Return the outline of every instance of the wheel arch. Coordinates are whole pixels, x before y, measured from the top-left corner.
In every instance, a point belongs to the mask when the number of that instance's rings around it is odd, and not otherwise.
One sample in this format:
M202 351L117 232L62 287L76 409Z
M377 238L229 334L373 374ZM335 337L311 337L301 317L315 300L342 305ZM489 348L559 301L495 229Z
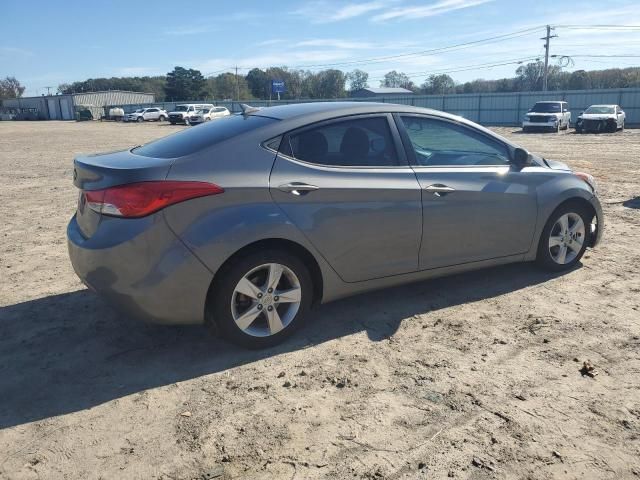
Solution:
M312 304L317 305L321 303L324 289L324 280L320 266L312 253L306 248L300 244L291 240L280 238L268 238L255 241L242 247L229 256L216 272L210 284L207 296L205 308L205 318L207 323L214 325L211 313L210 303L212 299L211 293L227 270L237 259L254 252L266 249L280 249L294 254L302 260L308 268L310 273L313 285L313 297Z
M537 253L542 234L550 218L559 210L569 205L576 205L586 209L592 216L591 220L598 215L594 206L587 198L580 195L573 195L561 201L545 215L543 222L540 222L540 227L537 233L535 241L532 246L532 251Z

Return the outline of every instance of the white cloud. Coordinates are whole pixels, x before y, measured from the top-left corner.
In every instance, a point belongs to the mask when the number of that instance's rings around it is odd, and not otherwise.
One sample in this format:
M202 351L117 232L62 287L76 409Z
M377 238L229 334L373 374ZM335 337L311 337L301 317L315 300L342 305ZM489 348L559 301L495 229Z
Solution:
M23 57L30 57L34 56L34 52L22 48L5 46L0 46L0 56Z
M362 42L334 39L313 39L311 40L306 40L296 43L295 46L300 47L326 47L338 49L370 49L376 46L368 42Z
M356 2L341 5L322 0L309 2L303 7L293 12L294 14L304 16L313 23L326 23L337 22L351 19L376 11L386 8L391 3L393 3L397 0L376 0L365 2Z
M494 0L441 0L430 5L422 6L414 6L393 8L385 12L372 17L372 21L405 20L411 20L435 16L454 11L484 4Z

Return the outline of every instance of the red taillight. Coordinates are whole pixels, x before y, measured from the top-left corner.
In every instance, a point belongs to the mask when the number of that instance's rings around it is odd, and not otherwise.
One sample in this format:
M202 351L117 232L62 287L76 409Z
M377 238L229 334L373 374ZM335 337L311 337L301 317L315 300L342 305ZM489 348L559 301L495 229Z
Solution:
M101 190L89 191L84 192L87 204L91 209L102 214L130 218L143 217L168 206L187 200L200 197L219 194L225 192L222 188L214 184L204 182L188 181L151 181L115 186Z

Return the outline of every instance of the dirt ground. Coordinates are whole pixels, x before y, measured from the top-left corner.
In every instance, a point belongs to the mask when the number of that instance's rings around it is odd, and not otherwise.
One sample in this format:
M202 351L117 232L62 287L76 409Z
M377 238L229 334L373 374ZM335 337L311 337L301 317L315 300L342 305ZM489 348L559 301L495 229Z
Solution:
M209 336L204 327L161 327L139 323L117 314L78 281L67 259L65 227L75 208L77 192L72 183L72 159L77 153L113 150L139 144L180 128L167 125L57 122L0 122L0 479L198 479L202 478L301 479L411 479L415 478L504 479L619 479L640 477L640 129L604 135L522 134L507 128L495 129L525 147L593 174L599 180L607 225L602 245L586 254L580 267L561 276L548 275L527 264L496 268L359 296L317 308L305 330L279 348L247 353ZM587 359L595 366L596 377L583 376L578 370Z

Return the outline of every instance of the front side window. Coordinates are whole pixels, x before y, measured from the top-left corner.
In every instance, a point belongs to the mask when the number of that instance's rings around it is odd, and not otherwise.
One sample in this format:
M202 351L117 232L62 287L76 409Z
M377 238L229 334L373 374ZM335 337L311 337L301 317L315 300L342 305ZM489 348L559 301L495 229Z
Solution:
M468 128L452 123L436 119L407 116L402 116L401 118L414 151L417 165L422 166L471 166L494 165L506 165L510 163L508 148L504 145Z
M370 117L332 122L321 126L288 136L287 141L282 142L282 153L302 161L317 164L331 166L384 167L399 165L396 149L386 117Z

